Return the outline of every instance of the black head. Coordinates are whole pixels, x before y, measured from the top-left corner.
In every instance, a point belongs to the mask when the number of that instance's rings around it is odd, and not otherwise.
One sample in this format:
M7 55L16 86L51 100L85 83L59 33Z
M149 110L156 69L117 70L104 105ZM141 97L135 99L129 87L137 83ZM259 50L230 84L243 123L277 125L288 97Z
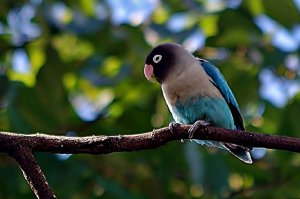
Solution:
M145 64L147 65L151 65L153 68L153 74L157 81L161 83L164 81L167 76L169 72L175 64L176 62L176 53L178 49L183 48L179 45L174 43L167 43L158 46L153 49L147 57L146 60Z

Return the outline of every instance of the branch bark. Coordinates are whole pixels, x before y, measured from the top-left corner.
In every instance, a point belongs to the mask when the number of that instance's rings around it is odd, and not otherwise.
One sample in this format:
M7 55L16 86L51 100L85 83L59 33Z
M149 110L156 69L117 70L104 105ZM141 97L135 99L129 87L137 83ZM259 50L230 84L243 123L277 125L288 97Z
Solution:
M0 132L0 152L6 153L16 159L22 170L26 179L38 198L55 198L54 194L47 182L44 175L36 161L33 154L35 152L45 152L71 154L76 154L80 153L89 154L105 154L115 152L135 151L156 148L174 140L189 139L188 129L190 128L190 125L180 125L175 127L174 132L171 132L167 127L140 134L109 136L99 135L101 136L76 137L56 136L36 133L38 134L27 135L5 132ZM231 130L210 126L206 126L197 130L194 134L194 139L211 140L237 144L249 147L259 147L283 150L295 152L300 152L300 139L291 137L267 134L262 134L254 132L245 132L237 130Z
M31 149L26 146L19 145L14 151L10 152L10 156L12 156L17 162L23 173L23 175L29 184L30 186L37 198L48 199L55 199L56 197L54 193L48 183L40 167L37 162Z

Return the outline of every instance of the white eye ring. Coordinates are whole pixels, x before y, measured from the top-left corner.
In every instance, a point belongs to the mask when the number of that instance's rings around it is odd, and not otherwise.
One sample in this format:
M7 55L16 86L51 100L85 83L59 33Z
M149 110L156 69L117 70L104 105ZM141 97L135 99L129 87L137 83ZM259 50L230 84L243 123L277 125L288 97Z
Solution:
M155 63L159 63L161 61L162 57L162 55L155 55L153 58L153 62Z

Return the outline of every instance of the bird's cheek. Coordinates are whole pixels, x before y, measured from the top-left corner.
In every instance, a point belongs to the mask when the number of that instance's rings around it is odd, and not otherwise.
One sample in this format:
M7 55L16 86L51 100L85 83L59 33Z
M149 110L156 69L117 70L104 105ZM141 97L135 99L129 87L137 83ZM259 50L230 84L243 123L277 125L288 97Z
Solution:
M154 82L154 77L153 66L149 64L146 64L144 68L144 74L147 79L152 82Z

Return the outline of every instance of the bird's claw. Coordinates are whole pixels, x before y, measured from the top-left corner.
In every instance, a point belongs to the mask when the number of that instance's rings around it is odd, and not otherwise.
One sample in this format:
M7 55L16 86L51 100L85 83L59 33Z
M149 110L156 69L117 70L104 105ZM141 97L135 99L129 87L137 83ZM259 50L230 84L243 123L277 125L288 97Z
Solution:
M209 126L210 124L203 120L197 120L189 129L188 131L190 140L192 138L193 138L194 133L200 128L203 127Z
M177 128L178 126L179 128L180 124L175 122L171 122L168 127L171 133L174 134Z

